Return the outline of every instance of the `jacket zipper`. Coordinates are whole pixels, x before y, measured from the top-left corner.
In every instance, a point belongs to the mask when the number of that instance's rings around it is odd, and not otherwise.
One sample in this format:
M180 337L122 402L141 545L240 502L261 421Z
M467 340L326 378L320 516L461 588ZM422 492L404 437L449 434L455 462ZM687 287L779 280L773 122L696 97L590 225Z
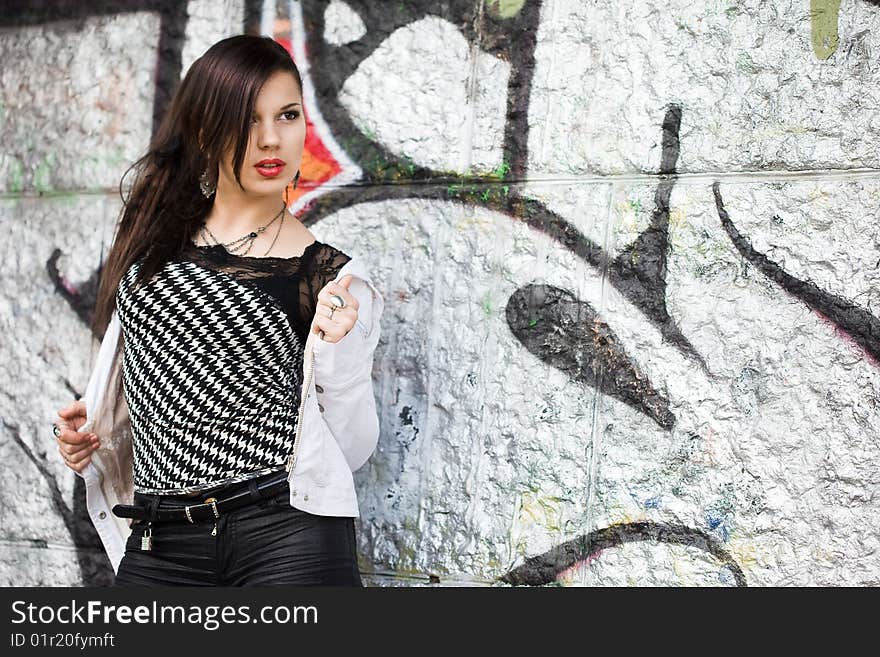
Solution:
M306 400L310 393L311 379L314 361L312 344L310 342L308 352L309 356L307 372L304 377L303 392L299 409L293 449L288 459L287 472L291 472L295 466L301 439L301 431L303 423L303 414ZM311 335L309 339L313 339Z

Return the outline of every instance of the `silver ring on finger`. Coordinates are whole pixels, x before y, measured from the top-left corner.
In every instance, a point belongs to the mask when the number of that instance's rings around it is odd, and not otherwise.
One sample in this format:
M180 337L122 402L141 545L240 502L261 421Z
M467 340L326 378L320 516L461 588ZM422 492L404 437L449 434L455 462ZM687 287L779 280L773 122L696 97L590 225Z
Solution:
M330 299L331 303L337 308L342 308L346 306L345 300L341 296L337 294L331 294Z
M55 437L60 437L61 433L61 431L57 424L53 423L53 433Z

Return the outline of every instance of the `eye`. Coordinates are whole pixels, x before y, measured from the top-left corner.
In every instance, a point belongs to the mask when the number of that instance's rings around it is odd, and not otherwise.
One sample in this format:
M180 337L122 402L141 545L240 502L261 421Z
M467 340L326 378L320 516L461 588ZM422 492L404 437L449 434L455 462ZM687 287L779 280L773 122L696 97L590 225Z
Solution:
M299 112L295 110L288 110L280 115L287 120L294 120L299 117Z

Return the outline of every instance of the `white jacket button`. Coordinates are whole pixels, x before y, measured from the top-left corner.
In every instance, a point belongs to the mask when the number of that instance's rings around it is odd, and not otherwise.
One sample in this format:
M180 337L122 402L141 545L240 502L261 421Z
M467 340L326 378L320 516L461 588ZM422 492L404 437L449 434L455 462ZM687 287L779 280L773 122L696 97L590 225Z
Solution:
M102 511L101 511L98 516L100 520L101 519L102 520L106 518L106 512Z
M291 491L291 496L294 497L297 495L297 491L295 489Z
M306 494L303 496L303 500L305 501L308 501L309 497L308 494Z

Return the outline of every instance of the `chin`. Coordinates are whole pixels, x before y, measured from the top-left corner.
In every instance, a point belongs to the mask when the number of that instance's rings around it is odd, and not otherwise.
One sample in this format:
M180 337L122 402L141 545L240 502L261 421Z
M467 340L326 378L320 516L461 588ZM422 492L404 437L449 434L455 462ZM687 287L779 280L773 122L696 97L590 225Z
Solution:
M245 186L246 191L251 195L258 196L281 196L288 183L286 180L261 180Z

